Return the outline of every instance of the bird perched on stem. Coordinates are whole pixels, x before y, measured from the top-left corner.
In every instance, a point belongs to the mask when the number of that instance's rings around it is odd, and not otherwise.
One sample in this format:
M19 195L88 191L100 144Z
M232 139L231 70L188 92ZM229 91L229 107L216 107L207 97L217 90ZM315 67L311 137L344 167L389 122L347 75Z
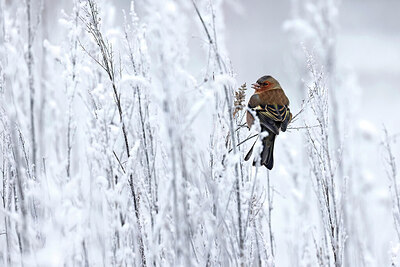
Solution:
M261 132L268 132L268 136L264 137L262 141L263 147L260 157L261 158L260 163L270 170L272 169L274 164L273 155L274 144L276 135L281 131L285 132L289 123L292 118L289 108L289 100L285 94L278 81L271 76L264 76L259 78L255 84L252 84L252 88L256 90L251 97L248 104L247 118L247 124L250 129L255 120L253 113L258 117L261 129ZM246 156L245 161L250 158L255 142ZM255 165L256 161L252 163Z

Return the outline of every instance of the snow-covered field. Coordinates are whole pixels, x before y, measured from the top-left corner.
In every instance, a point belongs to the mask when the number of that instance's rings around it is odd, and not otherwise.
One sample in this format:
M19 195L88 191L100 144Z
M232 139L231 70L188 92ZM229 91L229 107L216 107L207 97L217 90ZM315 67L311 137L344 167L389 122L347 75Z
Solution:
M70 1L30 0L20 1L0 0L0 266L395 266L400 265L400 195L398 181L400 119L399 115L400 87L400 2L393 0L293 0L289 1L157 0L76 0ZM253 93L250 84L265 74L273 75L281 84L290 100L290 108L295 118L287 131L278 135L275 145L275 168L254 167L244 158L255 139L245 140L258 132L255 126L249 131L245 124L247 102ZM238 97L239 88L246 82L245 99ZM255 151L262 147L258 140Z

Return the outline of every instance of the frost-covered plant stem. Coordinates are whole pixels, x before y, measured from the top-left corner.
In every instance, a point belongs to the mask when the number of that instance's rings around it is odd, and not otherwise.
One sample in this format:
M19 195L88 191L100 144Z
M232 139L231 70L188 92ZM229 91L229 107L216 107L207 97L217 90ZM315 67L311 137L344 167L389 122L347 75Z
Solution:
M384 128L385 139L384 142L384 147L387 155L386 162L386 172L390 182L390 188L392 199L392 204L393 208L392 209L394 221L395 229L397 234L398 242L400 242L400 195L398 183L397 178L397 169L394 155L392 151L391 143L391 139L386 128Z
M87 29L94 39L100 51L101 60L99 61L89 53L87 54L93 58L106 72L111 83L114 96L115 103L117 107L126 151L128 160L130 157L130 150L127 131L123 118L123 111L122 109L120 95L117 90L115 78L115 69L112 48L103 37L103 35L100 30L98 11L96 3L92 0L87 1L89 7L88 14L90 18L88 23L83 18L82 20L86 23ZM144 244L142 234L142 230L139 207L139 199L135 191L133 178L133 174L129 173L129 184L132 196L134 207L136 220L138 228L138 240L142 266L146 266L146 260L144 248Z
M244 242L243 233L242 221L241 202L240 185L239 168L239 164L235 161L234 169L235 173L236 192L237 210L238 214L238 218L239 240L239 253L241 264L243 259ZM225 93L226 101L228 105L229 127L230 134L232 147L234 156L236 154L236 143L234 123L234 117L232 107L233 109L233 102L231 98L226 85L224 85L224 89Z
M197 16L198 14L199 19L201 22L208 39L210 46L214 52L218 66L221 72L227 71L226 70L226 68L221 58L216 41L216 34L215 25L213 25L214 27L214 39L212 38L209 30L205 23L203 18L199 10L195 0L192 0L193 5L195 9ZM213 20L214 18L214 14L212 14L213 16Z
M30 250L28 230L28 214L25 195L23 186L21 167L22 164L20 158L19 148L17 134L16 129L11 129L12 149L13 156L14 162L14 175L13 186L14 198L15 210L17 213L20 212L20 217L22 226L20 228L16 223L16 228L19 246L19 248L21 255L21 261L22 266L26 255L28 254Z
M10 137L8 131L1 134L2 142L1 148L2 154L2 197L2 206L5 212L11 212L11 201L12 191L11 174L10 176L11 170L11 164L8 156L11 145L10 142ZM6 241L6 245L5 250L3 253L3 258L4 256L3 262L10 266L11 264L11 254L12 246L11 242L12 230L9 216L4 216L4 233ZM3 129L7 129L4 121L2 119Z
M5 43L5 21L4 14L5 4L3 0L0 0L0 43L3 44ZM5 76L4 72L3 59L3 55L0 54L0 101L1 101L4 94L4 76Z
M235 160L234 166L235 182L235 186L237 206L237 213L239 241L239 256L241 264L243 264L244 248L244 241L242 221L242 214L241 210L242 208L240 188L239 163ZM232 98L232 94L225 83L223 86L225 96L225 100L227 104L228 115L229 121L229 134L231 142L232 147L233 155L236 155L237 151L236 138L235 132L234 121L233 109L234 107ZM210 33L198 8L196 2L192 0L193 5L205 32L207 36L210 46L214 52L219 69L220 74L226 73L226 69L225 65L222 60L215 40L211 37ZM216 36L216 32L214 28L214 36Z
M330 243L326 255L320 255L324 258L328 259L330 265L330 255L333 255L333 262L334 266L342 266L342 262L344 249L345 233L342 220L343 212L339 200L340 200L339 191L335 179L335 169L333 164L339 164L334 162L331 153L328 136L329 121L328 112L328 93L326 85L324 83L324 77L322 72L317 72L315 63L311 55L308 56L308 65L313 79L313 83L309 90L309 95L314 98L311 107L314 116L319 127L315 130L312 128L306 128L309 146L309 156L312 168L314 179L314 189L317 195L321 218L325 234L327 235L325 240ZM342 190L341 194L342 198L344 193Z
M270 244L270 249L273 260L275 258L274 245L274 238L272 230L272 218L273 200L273 189L270 184L270 173L271 172L267 171L267 188L268 212L268 225Z
M69 97L68 110L67 135L67 164L66 169L67 177L70 178L71 174L71 156L73 137L74 136L73 119L72 109L75 92L77 85L77 58L78 40L77 36L73 36L72 43L72 49L70 58L71 60L72 68L71 73L72 71L72 80L70 84L71 96L67 90L67 94ZM78 1L74 1L74 29L76 32L78 28L79 16L79 10Z
M138 108L139 120L141 128L143 147L143 153L145 156L145 166L147 174L148 192L149 198L151 203L149 203L150 210L151 222L152 227L154 227L153 209L158 214L157 201L157 187L155 191L153 189L153 181L156 186L157 180L154 167L151 163L151 158L154 158L153 136L148 118L149 113L148 108L149 103L148 102L147 97L140 86L136 85L132 87L137 96L138 104ZM139 63L135 61L134 53L133 48L131 44L132 41L129 37L126 26L125 28L125 39L126 39L129 56L130 63L132 64L135 75L142 75L144 78L146 74L144 71L140 72ZM134 20L136 15L133 9L133 2L131 12L132 20ZM140 57L144 57L141 50L139 48ZM137 26L136 24L131 26ZM136 35L134 38L138 38Z
M29 83L28 81L29 89L29 98L30 112L31 134L32 157L33 169L33 173L36 178L36 160L37 148L36 144L35 123L35 91L33 71L33 51L32 53L34 37L32 21L31 20L31 0L26 0L27 25L28 35L28 44L27 57L26 62L28 70L28 75Z

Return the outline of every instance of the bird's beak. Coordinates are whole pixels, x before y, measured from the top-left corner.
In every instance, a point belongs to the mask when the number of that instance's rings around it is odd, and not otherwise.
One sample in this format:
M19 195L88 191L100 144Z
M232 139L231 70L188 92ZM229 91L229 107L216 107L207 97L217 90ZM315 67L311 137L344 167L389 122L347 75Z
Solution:
M260 89L260 85L258 83L254 83L253 85L252 83L252 88L256 90Z

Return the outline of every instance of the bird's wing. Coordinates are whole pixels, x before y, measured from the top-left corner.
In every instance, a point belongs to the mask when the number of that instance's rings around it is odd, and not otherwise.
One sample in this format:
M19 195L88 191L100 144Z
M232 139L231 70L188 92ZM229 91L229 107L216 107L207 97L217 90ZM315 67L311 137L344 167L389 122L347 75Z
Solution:
M261 126L263 126L268 129L275 134L279 134L280 127L282 131L286 131L287 126L292 118L288 105L264 104L266 101L266 99L261 99L258 94L254 94L249 100L248 107L256 112L258 118L259 118Z
M288 107L289 106L279 105L266 105L261 112L262 113L269 117L273 120L278 122L282 122L286 120L290 115L290 111Z
M289 108L287 106L286 108L285 115L283 117L282 126L281 124L281 129L284 133L285 132L289 123L291 122L292 118L292 113L291 113Z
M278 105L267 105L263 106L259 105L252 109L256 111L256 112L262 126L266 127L274 133L279 135L279 129L282 128L282 131L285 131L287 126L291 119L291 114L288 106Z
M260 123L261 126L264 127L276 135L279 134L280 122L275 120L273 115L270 113L266 107L263 107L259 105L252 110L256 111L256 114L259 119Z

